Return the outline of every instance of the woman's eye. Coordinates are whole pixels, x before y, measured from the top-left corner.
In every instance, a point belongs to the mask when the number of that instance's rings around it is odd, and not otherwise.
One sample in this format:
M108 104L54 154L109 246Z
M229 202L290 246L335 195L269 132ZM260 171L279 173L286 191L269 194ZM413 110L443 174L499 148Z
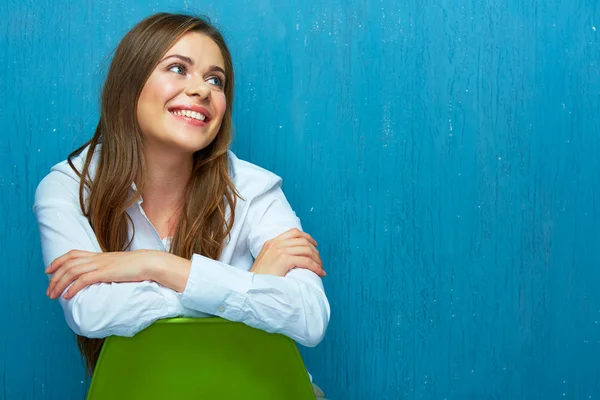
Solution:
M168 68L168 70L181 75L185 74L185 68L181 65L177 64L172 66Z
M214 76L210 78L209 77L208 82L220 88L224 87L223 86L222 81L219 77Z

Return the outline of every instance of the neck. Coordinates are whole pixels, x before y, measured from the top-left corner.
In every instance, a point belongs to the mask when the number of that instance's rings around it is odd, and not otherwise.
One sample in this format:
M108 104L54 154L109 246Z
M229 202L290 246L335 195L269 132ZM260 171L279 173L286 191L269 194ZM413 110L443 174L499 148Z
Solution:
M146 172L142 195L144 211L160 233L162 231L161 236L165 236L170 233L172 222L178 215L178 210L182 203L193 166L193 155L176 152L155 151L147 146L144 150Z

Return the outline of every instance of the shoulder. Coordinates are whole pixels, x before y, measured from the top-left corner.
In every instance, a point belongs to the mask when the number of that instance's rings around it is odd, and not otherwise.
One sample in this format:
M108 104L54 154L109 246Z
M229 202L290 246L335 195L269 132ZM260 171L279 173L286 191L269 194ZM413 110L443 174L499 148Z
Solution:
M283 193L282 186L282 178L274 173L256 165L239 159L231 151L229 155L230 163L230 175L235 186L242 198L241 206L244 211L236 215L236 219L241 215L242 226L245 227L249 245L252 253L257 256L264 242L277 236L290 229L295 228L302 230L301 222Z
M48 174L41 180L36 189L35 196L35 204L39 203L40 201L53 199L58 200L79 199L80 175L83 168L89 147L87 147L79 154L71 159L72 167L66 159L52 166ZM99 149L95 150L90 167L90 174L93 174L98 157ZM77 170L76 172L73 167Z
M258 196L266 192L275 187L281 186L282 178L274 173L259 166L240 159L230 150L228 153L230 175L236 188L242 197L247 200Z

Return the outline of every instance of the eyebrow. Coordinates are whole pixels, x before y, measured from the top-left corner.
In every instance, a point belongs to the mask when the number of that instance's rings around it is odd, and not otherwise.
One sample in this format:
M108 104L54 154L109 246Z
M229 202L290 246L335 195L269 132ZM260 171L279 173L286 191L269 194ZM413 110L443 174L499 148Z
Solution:
M178 54L174 54L166 57L161 61L161 63L171 58L176 58L181 60L192 66L194 65L194 62L192 58ZM209 72L217 71L221 72L224 76L225 74L225 70L219 66L213 65L209 67Z

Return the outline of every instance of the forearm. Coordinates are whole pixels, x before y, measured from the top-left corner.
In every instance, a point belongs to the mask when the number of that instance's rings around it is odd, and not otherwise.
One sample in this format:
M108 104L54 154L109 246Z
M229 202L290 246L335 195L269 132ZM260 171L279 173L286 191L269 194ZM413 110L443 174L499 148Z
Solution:
M181 298L182 306L209 314L216 315L229 320L242 322L250 326L270 332L280 333L290 337L305 346L316 346L323 338L329 321L330 309L319 278L308 270L293 270L285 277L266 275L257 275L205 257L194 255L188 281Z
M252 326L259 327L270 332L280 333L290 337L302 345L310 347L317 346L323 339L329 322L330 312L329 303L322 289L311 284L291 277L279 277L268 275L255 275L253 282L253 287L247 294L247 300L241 310L248 310L240 314L240 321ZM298 272L311 273L305 269Z
M99 271L108 271L102 281L93 283L82 289L73 289L81 284L77 279L62 297L60 288L53 296L60 297L67 322L73 331L81 336L100 338L112 335L123 336L132 336L157 320L182 315L187 313L180 300L180 295L173 289L186 280L180 276L185 274L185 260L165 252L149 250L140 250L132 252L96 253L75 252L81 256L90 257L102 266L106 261L108 266ZM129 275L128 270L139 271ZM53 272L53 266L46 271ZM173 288L163 283L173 284ZM168 274L162 271L170 270Z
M77 335L96 338L101 338L113 335L122 336L132 336L157 320L182 315L184 311L179 298L177 294L171 290L160 286L155 282L128 282L126 283L101 283L90 286L79 292L69 301L61 297L60 301L68 325Z

